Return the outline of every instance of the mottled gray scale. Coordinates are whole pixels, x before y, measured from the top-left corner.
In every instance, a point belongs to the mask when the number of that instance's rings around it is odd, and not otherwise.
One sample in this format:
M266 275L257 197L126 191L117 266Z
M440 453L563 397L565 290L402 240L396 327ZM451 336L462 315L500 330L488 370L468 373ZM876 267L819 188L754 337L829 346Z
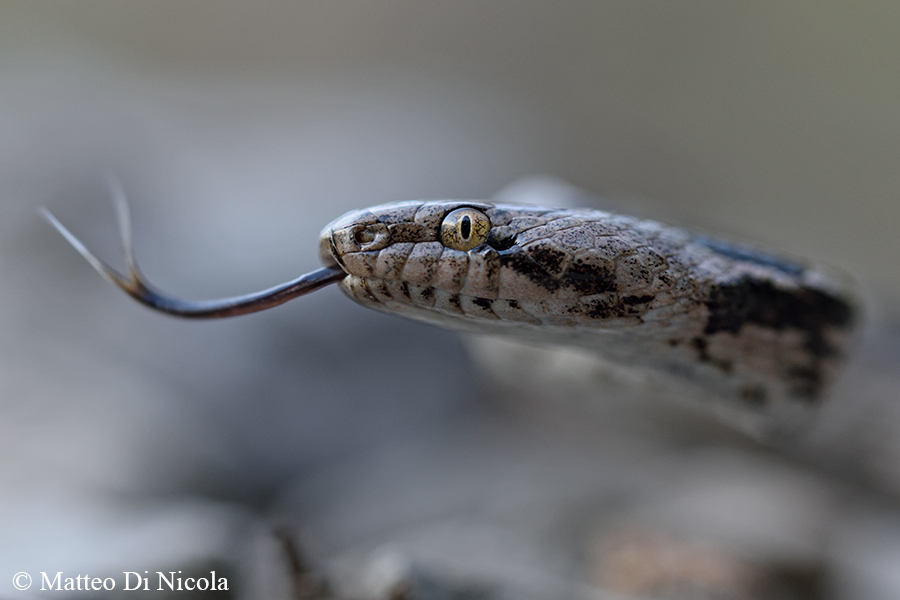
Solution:
M500 267L498 297L522 300L526 298L537 301L549 300L554 298L560 284L558 280L547 272L537 263L519 246L515 250L500 253Z
M415 223L419 224L438 231L441 223L444 217L447 213L446 208L440 204L435 204L427 203L420 206L416 212L414 219Z
M498 320L499 318L492 309L492 300L475 296L460 294L461 306L463 313L474 318L484 318L494 320Z
M521 311L539 323L544 324L544 320L546 316L546 308L543 301L539 300L532 300L518 299L517 302Z
M351 275L343 279L339 285L349 296L363 305L375 308L380 304L380 301L370 290L366 279Z
M391 236L392 243L405 242L430 242L437 240L437 231L432 228L415 223L397 223L387 226Z
M491 306L493 313L503 320L507 321L527 323L533 325L540 325L541 322L537 319L525 312L519 302L513 299L509 299L499 298L491 302Z
M553 231L543 225L535 225L520 233L516 236L516 240L519 245L525 245L535 241L548 238L553 235ZM511 227L515 227L512 224Z
M515 217L510 221L509 226L524 232L532 228L540 226L546 223L546 219L535 215L528 211L522 211L523 215Z
M569 266L573 258L572 253L568 252L563 248L549 240L540 240L525 244L521 244L523 248L531 259L546 271L547 273L556 278L560 278Z
M404 280L419 284L430 284L435 276L444 247L438 242L425 242L415 244L405 263L401 276Z
M649 270L655 274L664 271L668 268L668 261L653 248L645 246L636 249L636 255Z
M372 214L380 221L386 224L406 223L413 221L416 212L421 203L417 202L400 202L382 210L371 210Z
M383 280L384 289L391 300L405 304L412 304L412 299L407 282L400 280Z
M498 297L500 264L498 252L489 246L483 245L468 252L469 263L465 280L460 290L461 294L493 299Z
M630 245L624 240L617 236L604 236L591 239L594 249L602 256L608 260L614 261L634 251L634 247Z
M491 222L494 227L501 226L508 226L516 214L516 211L512 211L497 207L493 207L485 211Z
M548 232L555 233L565 229L583 226L583 219L578 217L570 216L561 216L557 217L552 213L544 216L551 219L544 226Z
M584 235L594 238L610 236L617 236L621 230L613 224L610 219L599 219L585 222L580 228Z
M579 253L574 257L560 281L563 286L579 295L585 296L616 291L621 287L623 282L618 281L616 263L607 259L599 252L592 247Z
M464 283L468 272L469 262L469 255L465 252L448 248L443 248L442 254L433 280L433 284L436 288L456 293L461 289Z
M648 289L659 296L668 292L671 292L676 279L676 277L671 270L666 270L655 274L652 282Z
M384 303L390 302L395 298L388 287L388 281L383 279L370 279L365 282L369 294L375 298L379 302L383 304Z
M593 236L587 231L585 227L578 227L563 230L558 232L554 235L552 240L547 241L556 247L561 251L566 253L573 257L579 252L585 249L585 239L589 239L593 243Z
M417 306L423 308L433 308L435 301L435 295L434 288L428 285L421 285L409 283L407 287L410 297L412 303Z
M342 262L345 268L350 272L355 273L359 273L364 276L374 276L375 272L375 264L379 254L378 250L368 252L357 252L346 254L342 258Z
M380 251L375 263L374 276L379 278L395 280L400 279L407 259L407 258L416 244L406 242L394 244Z
M460 294L438 289L435 292L435 300L433 309L449 316L458 316L463 315L461 300Z

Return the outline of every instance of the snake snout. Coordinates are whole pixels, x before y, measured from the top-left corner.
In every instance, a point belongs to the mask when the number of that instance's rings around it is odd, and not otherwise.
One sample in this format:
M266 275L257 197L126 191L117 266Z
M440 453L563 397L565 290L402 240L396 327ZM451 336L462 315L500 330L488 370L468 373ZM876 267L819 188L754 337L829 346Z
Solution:
M324 232L320 238L319 249L320 260L324 266L332 267L335 266L341 266L331 235L330 231Z

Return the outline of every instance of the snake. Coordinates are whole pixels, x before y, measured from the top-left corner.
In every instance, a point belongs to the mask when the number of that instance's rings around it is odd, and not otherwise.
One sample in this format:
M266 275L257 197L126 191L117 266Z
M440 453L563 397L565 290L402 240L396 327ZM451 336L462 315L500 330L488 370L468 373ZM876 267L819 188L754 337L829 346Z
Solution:
M806 410L820 404L846 357L859 311L847 279L826 268L744 244L736 244L651 220L599 210L516 205L464 200L396 202L349 212L324 227L318 246L324 267L288 282L253 294L209 301L184 301L155 289L141 273L132 253L130 219L123 193L115 196L127 273L119 273L92 253L47 210L44 216L99 273L138 301L158 311L186 318L216 318L262 311L335 283L349 298L366 307L447 328L516 339L526 343L584 348L615 364L654 371L704 394L753 411Z

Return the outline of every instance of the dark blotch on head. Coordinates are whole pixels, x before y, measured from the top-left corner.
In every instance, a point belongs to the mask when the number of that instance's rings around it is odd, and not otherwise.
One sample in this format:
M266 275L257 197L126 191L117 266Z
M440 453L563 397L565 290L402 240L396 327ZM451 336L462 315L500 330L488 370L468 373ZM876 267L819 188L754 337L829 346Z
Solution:
M550 274L527 254L520 249L517 249L510 252L500 252L499 255L501 267L506 267L512 269L517 273L527 277L535 284L551 291L556 291L559 287L559 281Z
M569 287L585 295L592 295L616 291L615 264L607 260L604 265L576 260L569 267L560 279L560 283Z
M565 261L568 256L565 252L547 245L531 245L526 247L528 253L531 258L549 273L561 274L565 267Z
M461 302L459 294L453 294L448 297L448 302L453 305L456 309L462 310L461 306Z
M607 299L594 299L585 306L583 313L587 316L594 319L608 319L624 317L639 317L647 312L648 308L645 303L627 302L623 299L613 303ZM628 298L640 298L632 296Z

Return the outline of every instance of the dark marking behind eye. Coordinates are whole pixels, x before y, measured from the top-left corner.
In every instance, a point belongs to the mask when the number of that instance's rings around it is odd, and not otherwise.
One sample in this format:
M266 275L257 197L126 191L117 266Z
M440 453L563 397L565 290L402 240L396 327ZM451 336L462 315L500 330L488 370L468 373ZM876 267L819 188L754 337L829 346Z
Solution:
M616 291L615 265L609 261L603 263L585 262L576 259L560 280L560 284L568 286L585 295L592 295Z
M557 280L523 251L501 251L499 254L501 267L512 269L515 273L525 276L534 283L550 291L554 291L558 289L560 284Z

